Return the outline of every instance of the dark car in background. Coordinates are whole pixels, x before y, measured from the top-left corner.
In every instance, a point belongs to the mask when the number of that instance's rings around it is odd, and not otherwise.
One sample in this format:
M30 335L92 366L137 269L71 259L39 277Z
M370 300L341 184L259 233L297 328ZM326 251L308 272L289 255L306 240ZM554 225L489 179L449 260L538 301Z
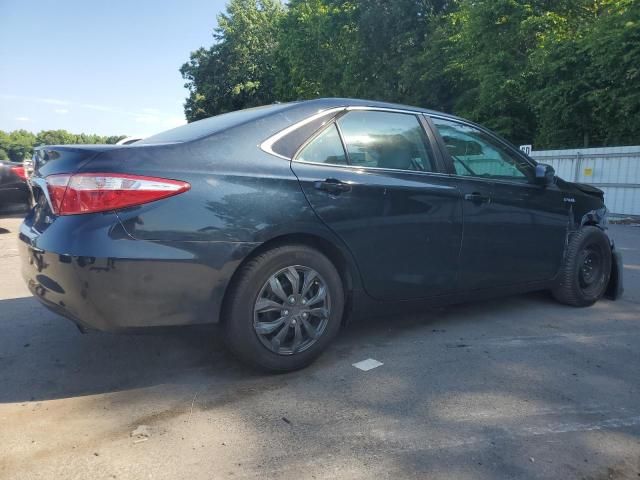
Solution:
M0 161L0 213L7 213L19 211L24 212L29 207L30 193L26 178L25 167L20 163L5 161Z
M539 164L485 128L456 117L418 108L365 100L321 99L248 109L195 122L125 146L44 146L35 151L31 180L35 204L19 229L23 274L32 292L49 308L73 320L80 328L115 331L141 327L222 323L229 348L248 363L270 371L286 371L305 367L328 346L347 317L384 313L536 290L550 290L561 303L588 307L606 294L615 299L622 291L620 257L606 231L607 216L601 189L560 180L549 166Z

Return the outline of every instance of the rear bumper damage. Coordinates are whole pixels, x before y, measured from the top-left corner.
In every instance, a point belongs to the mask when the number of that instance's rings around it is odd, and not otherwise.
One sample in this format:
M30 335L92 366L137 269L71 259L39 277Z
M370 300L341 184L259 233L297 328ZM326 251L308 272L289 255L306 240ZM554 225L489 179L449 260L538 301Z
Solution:
M125 235L116 234L113 228L113 216L98 214L93 222L78 223L76 230L65 224L75 221L72 217L61 217L44 232L38 232L28 224L29 218L21 225L19 247L22 264L22 275L32 293L47 308L71 320L82 330L120 331L135 328L213 323L218 321L225 290L234 271L247 254L254 248L254 244L227 242L159 242L135 240Z

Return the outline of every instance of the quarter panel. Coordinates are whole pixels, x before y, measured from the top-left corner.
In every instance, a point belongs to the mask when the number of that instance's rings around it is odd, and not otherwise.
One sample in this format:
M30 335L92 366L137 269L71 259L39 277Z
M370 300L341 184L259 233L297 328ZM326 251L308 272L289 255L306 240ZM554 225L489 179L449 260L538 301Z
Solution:
M310 224L317 224L318 220L309 206L287 161L262 151L256 142L263 140L263 130L252 125L219 134L198 142L130 149L119 156L101 155L84 167L83 171L108 172L112 171L182 180L190 183L191 189L185 193L147 204L118 211L118 216L127 233L136 239L167 241L203 241L262 242L281 234L293 232Z
M225 289L235 269L256 245L248 243L224 242L161 242L134 240L123 232L113 214L59 217L43 234L31 228L31 218L27 217L20 231L20 246L23 263L22 272L31 291L46 304L87 326L103 330L116 330L125 328L217 322Z

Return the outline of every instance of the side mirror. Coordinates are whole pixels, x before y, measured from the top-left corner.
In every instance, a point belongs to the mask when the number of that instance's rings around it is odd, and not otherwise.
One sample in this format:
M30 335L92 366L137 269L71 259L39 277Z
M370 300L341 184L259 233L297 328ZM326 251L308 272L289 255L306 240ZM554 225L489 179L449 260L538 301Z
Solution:
M545 164L537 164L535 170L535 183L545 186L552 184L554 181L555 175L555 171L553 167L549 165Z

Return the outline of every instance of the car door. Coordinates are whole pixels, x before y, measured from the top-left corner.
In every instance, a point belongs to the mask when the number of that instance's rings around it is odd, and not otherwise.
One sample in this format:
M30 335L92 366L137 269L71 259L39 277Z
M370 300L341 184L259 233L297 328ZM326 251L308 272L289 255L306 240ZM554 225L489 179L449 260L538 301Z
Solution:
M448 176L442 173L441 159L433 152L422 116L409 112L371 110L351 110L335 119L303 145L292 162L292 167L310 204L320 219L342 239L351 251L358 265L366 291L374 298L384 300L420 299L452 292L455 288L462 235L462 201L459 191Z
M535 182L535 165L517 151L487 131L471 124L445 117L429 116L439 134L439 142L463 197L464 235L461 250L459 284L461 290L491 288L522 283L548 280L555 276L562 261L569 223L569 205L564 202L562 193L556 185L543 186Z

